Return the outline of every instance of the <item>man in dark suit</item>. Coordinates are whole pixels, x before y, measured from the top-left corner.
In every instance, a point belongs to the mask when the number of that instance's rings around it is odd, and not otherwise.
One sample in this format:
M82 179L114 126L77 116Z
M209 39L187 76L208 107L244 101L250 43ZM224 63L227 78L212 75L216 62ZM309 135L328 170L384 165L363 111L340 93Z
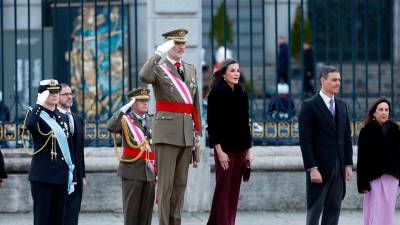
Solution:
M285 38L284 36L280 36L278 39L279 52L278 57L278 78L277 83L288 83L288 63L289 59L288 52L288 45L285 40Z
M344 101L337 98L335 95L339 93L341 79L340 74L335 67L328 66L321 68L320 77L321 89L319 93L304 102L300 110L299 119L300 145L303 157L304 167L306 171L307 203L307 225L317 225L322 212L322 225L337 225L339 218L341 202L345 195L345 180L350 181L352 177L352 146L350 124L347 107Z
M72 159L74 163L75 167L75 173L74 173L76 184L74 193L69 195L66 207L65 218L65 225L77 225L81 206L82 194L83 188L86 184L85 175L84 148L84 123L82 118L78 114L72 113L70 109L73 103L73 94L70 87L66 84L62 82L59 100L57 107L60 112L68 116L72 142L70 147L72 150Z
M0 188L4 183L4 182L7 177L7 173L6 173L4 161L3 156L1 152L1 149L0 152Z

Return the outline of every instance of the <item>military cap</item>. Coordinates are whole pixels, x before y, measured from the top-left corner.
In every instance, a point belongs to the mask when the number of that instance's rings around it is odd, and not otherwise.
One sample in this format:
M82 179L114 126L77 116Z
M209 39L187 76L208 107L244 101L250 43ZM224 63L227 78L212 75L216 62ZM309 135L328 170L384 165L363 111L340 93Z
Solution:
M57 80L53 79L48 79L40 81L38 91L38 93L41 93L47 90L51 93L59 93L61 90L61 85L59 85Z
M162 34L163 37L169 40L172 40L180 42L186 42L187 40L186 34L188 34L188 31L185 29L178 29L170 31Z
M145 88L137 88L137 89L130 91L127 95L127 97L131 99L134 98L137 100L144 99L149 99L149 94L150 90Z

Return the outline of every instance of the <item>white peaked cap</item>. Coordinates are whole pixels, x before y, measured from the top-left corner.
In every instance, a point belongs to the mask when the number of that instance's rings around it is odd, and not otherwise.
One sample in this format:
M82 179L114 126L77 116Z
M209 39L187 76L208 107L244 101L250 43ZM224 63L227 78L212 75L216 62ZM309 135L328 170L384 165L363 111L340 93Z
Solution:
M288 94L289 92L289 85L286 83L278 83L278 88L277 86L278 90L278 94Z
M222 47L219 47L216 53L216 61L218 64L222 62L225 59L229 58L233 58L233 54L231 50L230 49L226 49L226 56L224 55L225 53L225 47L221 46Z

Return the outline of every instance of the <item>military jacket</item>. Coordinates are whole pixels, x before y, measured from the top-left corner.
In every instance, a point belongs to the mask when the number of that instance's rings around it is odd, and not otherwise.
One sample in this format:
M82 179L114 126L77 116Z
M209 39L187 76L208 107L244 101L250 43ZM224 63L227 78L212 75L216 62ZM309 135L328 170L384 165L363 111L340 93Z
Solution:
M71 143L70 134L68 123L68 117L57 110L52 111L40 105L36 105L28 115L25 123L26 127L30 132L32 137L33 142L34 152L38 152L32 158L29 174L29 180L33 181L58 184L66 184L68 181L68 167L64 159L64 157L58 144L56 139L54 139L56 152L56 155L52 157L51 153L52 145L52 139L43 134L48 134L51 130L50 126L40 117L40 113L43 111L56 121L64 131L68 139L69 147ZM39 151L43 146L43 150ZM74 153L70 152L71 156Z
M140 158L133 162L119 162L118 175L123 178L128 179L144 181L155 181L155 175L153 171L146 162L146 160ZM118 112L118 113L109 119L107 124L107 128L110 132L114 133L118 133L122 134L122 146L129 146L124 138L130 138L130 140L133 144L138 145L137 140L132 139L133 135L128 128L125 132L122 128L121 122L123 114L122 112ZM147 113L145 117L146 125L147 129L144 128L141 123L132 112L129 116L133 121L136 126L144 133L145 137L150 141L152 137L151 132L152 117ZM128 160L133 158L127 156L123 156L123 158ZM124 133L129 131L129 134ZM151 145L151 149L153 149Z
M191 114L162 111L156 111L153 123L153 144L168 144L178 146L192 146L193 144L194 128L192 116ZM139 76L142 81L149 84L152 84L156 101L178 102L185 103L175 86L167 75L159 66L161 58L159 55L155 54L150 58L148 59L139 72ZM201 132L201 118L199 102L199 93L195 67L187 62L181 61L184 68L185 83L189 89L198 117L200 128L200 134ZM168 60L163 61L166 65L178 79L181 79L175 66L171 64Z

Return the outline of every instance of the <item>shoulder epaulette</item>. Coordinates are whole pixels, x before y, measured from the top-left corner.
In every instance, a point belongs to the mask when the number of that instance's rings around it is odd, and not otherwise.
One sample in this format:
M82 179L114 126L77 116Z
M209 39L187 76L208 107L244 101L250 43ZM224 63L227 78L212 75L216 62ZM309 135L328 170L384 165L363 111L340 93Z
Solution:
M183 63L194 67L194 65L185 61L182 61Z

